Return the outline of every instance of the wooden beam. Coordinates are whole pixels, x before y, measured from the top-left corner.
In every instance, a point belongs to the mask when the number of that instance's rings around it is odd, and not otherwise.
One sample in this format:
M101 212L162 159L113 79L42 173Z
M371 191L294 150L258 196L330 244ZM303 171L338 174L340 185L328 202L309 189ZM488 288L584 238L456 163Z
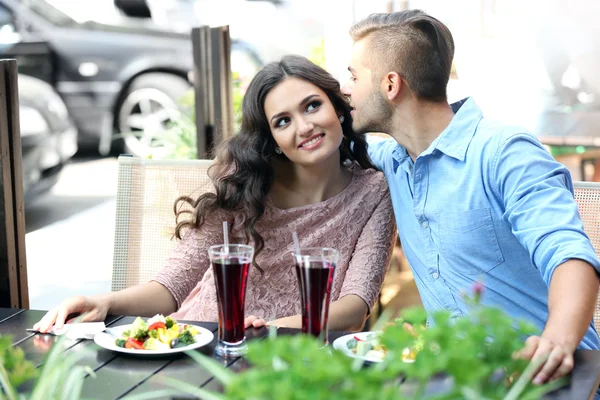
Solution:
M232 86L231 57L231 43L229 26L220 26L212 28L212 43L213 83L214 123L217 131L215 135L215 144L234 135L233 91Z
M25 228L21 140L20 136L18 90L18 73L16 60L0 60L0 165L1 169L0 180L0 307L29 308L29 303L25 246Z
M207 159L213 142L214 126L214 111L212 99L213 86L213 82L211 78L212 72L211 32L209 26L202 26L192 29L192 43L194 67L193 76L193 81L195 97L195 116L197 143L197 158L202 159Z

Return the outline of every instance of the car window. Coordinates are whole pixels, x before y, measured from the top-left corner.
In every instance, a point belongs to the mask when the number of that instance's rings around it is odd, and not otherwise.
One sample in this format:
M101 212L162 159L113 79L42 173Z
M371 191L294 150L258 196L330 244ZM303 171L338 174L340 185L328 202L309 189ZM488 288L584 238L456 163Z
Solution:
M72 26L78 23L66 14L61 11L46 1L44 0L22 0L23 4L29 8L32 11L56 26Z
M0 5L0 44L7 44L14 43L20 41L20 36L17 29L17 25L15 21L14 16L10 10L1 4Z

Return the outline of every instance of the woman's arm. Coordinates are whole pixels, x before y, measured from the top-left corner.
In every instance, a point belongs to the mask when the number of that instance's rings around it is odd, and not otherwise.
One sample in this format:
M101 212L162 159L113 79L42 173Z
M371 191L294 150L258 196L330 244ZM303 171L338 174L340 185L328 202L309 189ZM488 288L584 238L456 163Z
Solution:
M52 309L37 323L32 327L42 332L48 332L53 326L57 329L61 329L71 315L82 315L81 322L104 321L109 314L140 316L152 316L159 313L169 314L175 311L177 307L175 299L169 290L158 282L150 282L119 291L90 297L78 296L67 298L57 307Z
M391 257L397 234L392 203L386 181L382 180L379 187L368 186L365 190L371 193L375 192L379 194L373 201L380 200L378 204L365 225L360 235L356 245L341 289L339 302L344 301L336 312L346 325L338 324L340 330L360 330L368 317L371 308L376 302L384 280ZM329 319L333 324L333 319Z
M328 330L355 331L360 331L364 325L369 308L362 298L356 295L348 295L340 299L331 303L330 307L328 321ZM301 315L296 315L289 317L282 318L266 323L269 325L274 325L278 327L302 328ZM259 327L265 324L265 321L260 319L252 320L246 319L246 326L252 325L256 327Z
M202 275L210 266L206 249L213 242L219 240L207 228L201 231L195 230L189 231L175 249L159 274L151 282L134 286L118 292L111 292L95 296L79 296L68 298L57 307L49 311L33 328L45 333L54 325L59 330L70 315L85 314L81 322L92 321L103 321L109 313L122 315L141 316L152 316L159 313L166 315L175 312L197 283Z
M94 296L98 301L106 302L109 314L149 317L153 316L157 314L169 315L177 310L177 302L169 290L165 286L155 281L134 286L120 291Z

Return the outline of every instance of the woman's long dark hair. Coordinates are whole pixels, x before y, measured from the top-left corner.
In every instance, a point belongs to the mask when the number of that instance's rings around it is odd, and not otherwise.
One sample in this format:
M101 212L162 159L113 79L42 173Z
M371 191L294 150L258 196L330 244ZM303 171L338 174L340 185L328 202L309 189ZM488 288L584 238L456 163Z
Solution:
M177 222L175 236L181 240L183 229L199 227L218 210L240 215L246 242L253 240L256 255L264 248L264 240L255 228L256 222L263 216L265 209L265 199L271 188L274 180L274 170L269 160L273 157L286 157L275 153L276 143L272 136L269 124L264 109L265 98L272 89L288 77L298 78L313 84L325 92L338 114L345 116L342 124L343 138L340 148L340 162L348 159L357 163L364 168L374 168L367 154L367 144L363 135L356 134L352 129L351 109L346 99L341 92L339 82L328 72L301 56L290 55L284 57L278 62L269 63L253 78L243 99L241 129L238 134L219 145L215 153L215 162L211 167L209 173L215 187L215 192L202 194L196 201L188 197L181 197L174 203ZM183 214L192 214L192 219L178 221ZM193 211L186 207L183 205L192 205Z

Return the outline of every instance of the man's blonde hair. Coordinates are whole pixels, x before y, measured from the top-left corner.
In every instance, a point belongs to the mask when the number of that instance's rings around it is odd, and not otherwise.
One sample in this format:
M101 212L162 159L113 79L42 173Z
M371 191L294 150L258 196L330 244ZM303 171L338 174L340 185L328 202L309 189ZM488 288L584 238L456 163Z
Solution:
M373 14L352 26L350 30L350 35L355 42L366 40L367 53L365 57L367 63L374 72L374 79L379 81L387 73L391 71L397 72L419 99L434 101L447 101L446 89L450 75L454 52L454 42L450 31L443 23L420 10L409 10L387 14Z

